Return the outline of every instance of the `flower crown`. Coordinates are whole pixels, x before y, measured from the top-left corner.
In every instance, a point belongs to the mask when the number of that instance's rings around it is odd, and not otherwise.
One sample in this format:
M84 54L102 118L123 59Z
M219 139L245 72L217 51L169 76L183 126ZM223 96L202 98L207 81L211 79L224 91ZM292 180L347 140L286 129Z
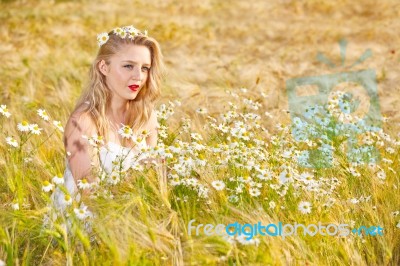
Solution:
M133 40L135 36L140 36L138 35L147 36L147 30L145 30L142 34L142 32L131 25L130 26L118 27L114 29L113 29L112 33L113 33L123 39L128 38ZM109 34L106 32L105 32L98 34L97 39L97 40L99 47L100 47L106 43L109 39Z

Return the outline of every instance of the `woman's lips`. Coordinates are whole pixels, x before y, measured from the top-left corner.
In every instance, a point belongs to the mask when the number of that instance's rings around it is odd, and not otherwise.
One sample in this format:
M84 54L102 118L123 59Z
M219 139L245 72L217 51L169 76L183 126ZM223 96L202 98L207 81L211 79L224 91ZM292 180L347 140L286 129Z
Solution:
M139 85L131 85L127 87L131 88L130 89L130 90L135 92L139 89Z

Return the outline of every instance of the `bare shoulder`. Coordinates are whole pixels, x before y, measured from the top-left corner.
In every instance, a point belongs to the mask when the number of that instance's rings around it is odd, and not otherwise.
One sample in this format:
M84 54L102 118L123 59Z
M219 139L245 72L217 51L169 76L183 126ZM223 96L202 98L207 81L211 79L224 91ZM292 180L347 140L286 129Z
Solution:
M150 117L145 126L145 129L151 132L152 131L156 130L158 126L158 122L157 117L156 110L153 110Z
M65 127L64 138L65 145L68 146L68 139L73 139L75 140L79 139L84 135L90 136L96 133L96 128L95 124L90 115L84 112L82 108L79 108L73 112L70 116Z

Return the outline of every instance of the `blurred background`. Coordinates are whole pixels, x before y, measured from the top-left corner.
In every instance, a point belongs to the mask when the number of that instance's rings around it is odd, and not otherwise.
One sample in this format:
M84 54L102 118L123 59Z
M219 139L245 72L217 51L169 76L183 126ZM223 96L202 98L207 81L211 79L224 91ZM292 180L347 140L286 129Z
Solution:
M394 122L389 125L398 125L400 114L397 110L400 94L398 67L400 60L400 39L398 31L400 27L400 2L396 0L375 1L371 0L352 1L348 0L330 1L261 1L219 1L215 0L187 1L166 0L134 1L115 0L111 1L38 1L32 0L18 1L2 0L0 6L0 59L0 83L1 89L0 102L6 105L16 115L16 110L23 116L39 107L44 108L54 116L65 122L87 80L89 67L97 52L96 34L124 25L133 25L142 30L147 29L150 35L158 40L162 47L168 72L163 84L161 102L180 99L185 114L191 116L197 107L205 107L212 113L216 113L227 105L224 91L245 88L272 114L277 121L288 119L288 102L286 92L286 80L303 76L313 76L375 68L382 115L390 117ZM345 38L348 43L345 63L342 67L338 41ZM355 67L349 68L367 49L371 49L373 56ZM338 67L331 68L315 59L319 51ZM259 97L260 92L266 93L267 97Z

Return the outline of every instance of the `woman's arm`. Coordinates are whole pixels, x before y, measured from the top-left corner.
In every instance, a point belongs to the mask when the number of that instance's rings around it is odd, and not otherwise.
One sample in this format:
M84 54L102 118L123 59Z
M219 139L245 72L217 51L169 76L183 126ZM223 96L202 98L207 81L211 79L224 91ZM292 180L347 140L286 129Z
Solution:
M64 134L64 146L68 156L67 157L70 169L76 184L79 179L86 178L89 182L93 181L91 175L92 171L92 149L88 143L88 141L81 136L86 135L90 138L95 131L94 128L94 124L91 119L88 115L76 113L77 114L72 114L67 123Z
M155 147L157 144L158 133L157 132L158 128L158 124L156 112L157 111L153 110L150 118L146 127L149 132L149 135L146 140L147 144L152 147Z

